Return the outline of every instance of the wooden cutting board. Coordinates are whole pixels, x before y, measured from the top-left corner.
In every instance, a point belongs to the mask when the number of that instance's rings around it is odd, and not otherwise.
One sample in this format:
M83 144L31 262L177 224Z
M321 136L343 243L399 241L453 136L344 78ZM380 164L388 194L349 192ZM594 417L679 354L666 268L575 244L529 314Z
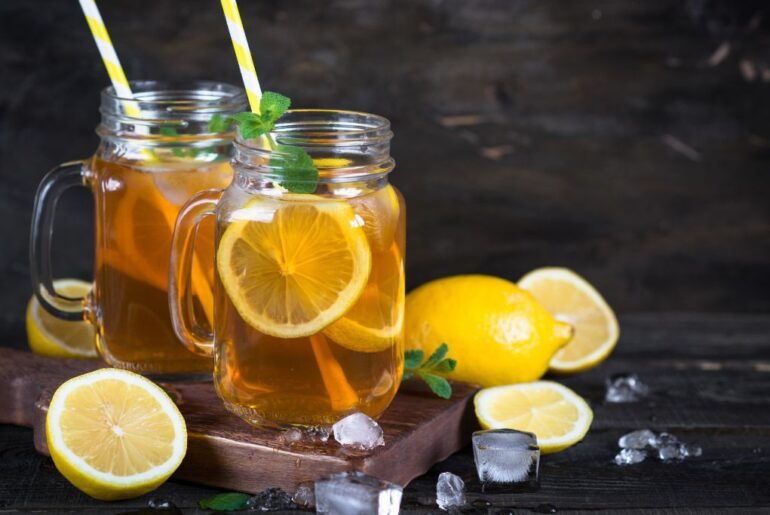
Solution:
M177 403L187 423L188 449L184 462L175 474L175 478L216 487L254 493L269 487L279 487L291 493L300 484L337 472L356 470L403 485L425 472L435 463L444 459L469 443L472 431L477 429L471 401L476 390L469 385L453 384L454 394L450 400L440 400L419 383L405 383L391 405L378 421L384 430L386 444L369 453L344 451L332 438L326 442L287 442L278 431L255 428L224 409L210 383L181 383L163 383L163 387L175 394ZM101 362L48 358L0 347L0 423L33 427L36 450L46 455L45 417L52 392L63 382L72 377L103 366Z

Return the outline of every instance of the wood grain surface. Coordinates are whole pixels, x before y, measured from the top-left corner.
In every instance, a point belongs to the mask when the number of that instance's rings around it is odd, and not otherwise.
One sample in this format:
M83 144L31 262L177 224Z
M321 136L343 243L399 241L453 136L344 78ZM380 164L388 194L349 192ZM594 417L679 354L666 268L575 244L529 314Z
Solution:
M379 420L385 434L385 446L369 451L352 451L344 449L331 438L326 443L305 439L295 442L287 441L280 431L253 427L224 409L210 382L191 383L175 382L161 384L174 398L187 423L188 447L185 459L174 478L210 486L255 493L269 487L279 487L293 493L299 485L337 472L356 470L403 485L427 471L433 464L446 458L467 444L474 429L478 429L470 402L475 389L465 384L455 384L452 400L440 399L418 384L407 384ZM65 380L98 367L98 362L54 359L0 347L0 389L4 394L0 399L0 422L33 427L35 446L42 453L48 453L45 435L45 418L52 393Z
M603 364L589 372L569 377L553 377L586 398L595 412L594 424L584 441L566 451L541 458L539 491L482 493L476 478L473 457L468 447L433 467L428 473L412 481L405 490L402 514L440 513L435 504L435 482L439 473L448 470L466 479L469 502L478 501L477 506L467 506L470 513L491 514L526 513L552 505L561 513L657 514L662 513L766 513L770 506L770 377L770 315L671 314L644 314L620 317L622 336L615 353ZM0 509L21 510L56 509L67 512L124 513L145 509L150 499L168 499L186 511L195 512L198 500L217 492L211 489L171 480L154 493L132 500L110 503L94 501L72 487L58 474L49 459L34 452L31 429L0 424L0 505ZM644 427L672 433L683 439L703 446L703 455L678 463L666 464L650 459L636 466L618 467L611 461L618 450L617 439L626 432ZM612 374L634 371L651 387L651 395L641 402L626 404L604 403L605 379ZM491 503L490 507L477 507L482 500Z

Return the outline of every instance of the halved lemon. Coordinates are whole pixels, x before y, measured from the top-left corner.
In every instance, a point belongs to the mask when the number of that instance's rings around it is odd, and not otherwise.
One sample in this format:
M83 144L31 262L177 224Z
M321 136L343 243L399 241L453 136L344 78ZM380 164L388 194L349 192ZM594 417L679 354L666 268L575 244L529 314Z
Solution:
M233 219L221 238L217 252L217 268L224 288L242 318L250 325L263 333L283 338L294 338L313 335L341 317L358 299L367 283L371 266L371 254L365 234L350 205L343 201L321 199L313 195L292 195L285 200L255 199L233 215Z
M509 428L533 433L537 436L538 444L544 454L560 451L582 440L589 429L593 418L592 410L584 400L567 387L551 381L536 381L536 382L494 387L481 390L474 397L475 412L483 429Z
M84 359L97 357L94 326L85 321L65 321L51 315L41 306L34 294L29 301L26 312L26 326L29 346L33 353L47 356ZM85 297L90 291L93 284L75 279L59 279L54 281L54 289L60 294L72 298Z
M105 368L70 379L59 387L51 400L46 421L46 434L49 449L56 468L76 487L92 497L103 500L123 499L138 496L157 488L178 468L186 452L187 438L185 421L170 397L158 386L140 375L127 371Z
M403 326L405 287L404 282L403 261L397 245L393 243L389 251L373 254L372 267L368 282L357 301L344 316L331 324L324 330L324 334L338 344L348 349L360 352L378 352L391 347L401 338Z
M567 322L574 327L575 333L571 341L557 352L550 361L550 370L561 373L571 373L586 370L602 362L613 350L619 337L619 326L615 314L603 298L585 279L568 269L548 267L535 270L527 274L519 280L518 285L528 291L558 319Z
M364 223L363 228L374 252L386 251L391 245L398 227L401 207L397 192L390 184L374 192L350 199L350 203L357 215L361 217Z

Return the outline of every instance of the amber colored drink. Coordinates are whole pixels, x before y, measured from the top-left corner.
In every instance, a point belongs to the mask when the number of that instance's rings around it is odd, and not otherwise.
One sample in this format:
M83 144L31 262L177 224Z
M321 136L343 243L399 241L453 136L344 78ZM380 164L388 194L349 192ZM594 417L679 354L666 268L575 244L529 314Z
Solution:
M214 383L227 408L254 424L317 424L332 423L356 409L376 418L389 405L399 385L403 369L403 335L405 207L401 195L390 185L381 188L350 199L331 200L349 204L363 228L371 254L371 270L362 293L341 319L311 335L297 338L282 338L261 332L244 319L223 286L221 274L217 274L218 283L215 289L216 334ZM243 209L237 209L220 218L218 231L219 239L232 220L251 216L248 206ZM276 224L275 220L253 220L254 224ZM291 198L276 202L281 207L292 203ZM267 288L267 285L255 283L253 288Z
M203 189L227 187L232 177L232 169L224 159L211 163L172 158L161 162L118 160L109 161L93 158L90 180L97 210L95 274L95 285L90 316L97 328L97 344L103 357L110 365L146 373L206 372L211 370L211 361L188 351L175 335L171 324L168 305L168 259L175 220L180 209L190 196ZM210 327L214 316L210 313L213 297L213 221L207 220L200 227L191 274L197 317L202 325Z

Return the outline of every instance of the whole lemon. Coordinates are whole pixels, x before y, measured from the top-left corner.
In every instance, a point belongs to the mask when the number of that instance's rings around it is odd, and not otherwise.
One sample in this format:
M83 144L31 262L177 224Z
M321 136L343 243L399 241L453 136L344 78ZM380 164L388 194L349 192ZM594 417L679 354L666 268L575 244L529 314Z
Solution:
M569 324L557 320L531 295L506 279L482 275L463 275L434 280L419 287L407 294L405 312L405 333L406 347L410 349L422 349L427 357L444 341L450 346L448 356L458 361L456 369L445 376L451 379L476 384L486 387L537 380L544 374L554 353L571 339L573 331Z

